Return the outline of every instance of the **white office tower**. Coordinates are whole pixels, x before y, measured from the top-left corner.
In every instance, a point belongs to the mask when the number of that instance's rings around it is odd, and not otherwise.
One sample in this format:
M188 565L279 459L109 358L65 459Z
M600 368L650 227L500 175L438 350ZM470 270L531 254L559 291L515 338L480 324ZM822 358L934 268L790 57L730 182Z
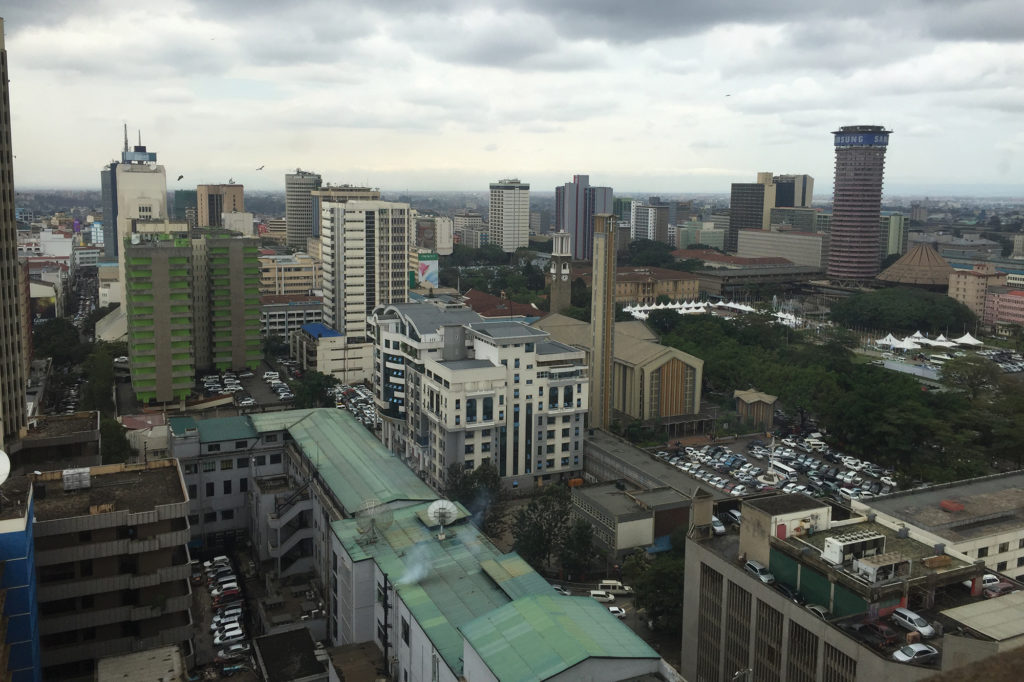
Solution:
M369 378L371 348L366 321L376 306L405 302L408 297L408 237L410 229L410 209L408 204L379 201L349 201L342 203L326 201L321 204L321 239L324 299L323 318L326 325L340 332L345 340L346 375L351 379L354 366L365 370L365 378Z
M505 253L511 253L519 248L528 246L530 215L529 184L521 182L517 179L504 179L490 185L489 230L489 243L498 245Z

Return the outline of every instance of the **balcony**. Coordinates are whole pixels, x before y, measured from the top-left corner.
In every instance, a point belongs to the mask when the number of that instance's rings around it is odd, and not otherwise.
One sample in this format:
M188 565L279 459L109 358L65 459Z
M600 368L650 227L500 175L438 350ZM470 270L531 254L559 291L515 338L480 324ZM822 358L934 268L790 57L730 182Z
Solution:
M152 573L137 575L127 573L110 576L75 579L53 583L39 582L38 587L38 602L45 602L128 589L140 589L179 580L183 581L189 578L190 566L186 563L161 568Z

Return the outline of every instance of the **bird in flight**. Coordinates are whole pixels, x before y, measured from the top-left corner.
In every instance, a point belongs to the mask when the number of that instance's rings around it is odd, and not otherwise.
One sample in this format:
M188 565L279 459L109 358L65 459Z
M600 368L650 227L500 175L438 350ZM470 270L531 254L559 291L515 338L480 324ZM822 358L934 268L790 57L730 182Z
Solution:
M265 165L262 165L255 169L258 171L259 171L263 170Z
M179 181L184 178L183 174L181 175L179 175L177 179Z

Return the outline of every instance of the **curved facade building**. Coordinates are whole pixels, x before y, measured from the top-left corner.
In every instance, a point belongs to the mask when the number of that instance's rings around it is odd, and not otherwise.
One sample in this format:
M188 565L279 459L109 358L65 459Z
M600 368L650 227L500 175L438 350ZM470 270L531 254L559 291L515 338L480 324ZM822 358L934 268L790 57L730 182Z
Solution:
M845 126L833 132L836 158L830 252L827 273L832 280L862 280L872 278L878 274L880 261L879 226L885 155L890 132L882 126L859 125Z

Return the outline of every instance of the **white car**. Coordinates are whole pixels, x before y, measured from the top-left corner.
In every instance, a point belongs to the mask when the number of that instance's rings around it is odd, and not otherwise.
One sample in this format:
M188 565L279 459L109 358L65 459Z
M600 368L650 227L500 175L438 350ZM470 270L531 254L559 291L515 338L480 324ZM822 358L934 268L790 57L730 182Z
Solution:
M616 617L623 620L626 616L626 611L622 607L614 606L610 606L612 607L607 607L609 612Z
M900 662L928 662L939 654L938 650L932 646L920 643L914 643L903 646L892 654L893 660Z
M241 629L236 627L221 632L215 636L213 642L214 646L218 646L237 643L243 641L245 638L245 634Z
M226 566L230 566L230 559L225 555L219 555L210 560L204 562L203 564L204 568L209 569L218 564L222 564Z
M241 627L242 623L241 622L242 618L241 614L230 616L231 617L226 617L222 620L218 620L218 617L215 616L210 626L211 632L216 632L217 630L224 629L233 625Z
M222 659L228 660L240 658L246 655L250 652L251 648L248 643L236 643L218 651L217 656Z

